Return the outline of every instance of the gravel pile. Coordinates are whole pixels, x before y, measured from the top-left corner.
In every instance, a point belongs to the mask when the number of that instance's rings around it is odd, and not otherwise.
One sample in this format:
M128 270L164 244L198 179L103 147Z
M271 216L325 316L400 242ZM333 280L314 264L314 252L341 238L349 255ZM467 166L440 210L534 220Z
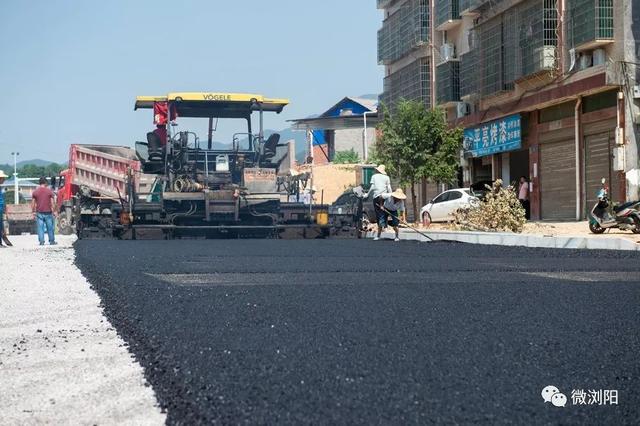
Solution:
M74 264L73 238L58 236L59 245L38 247L36 236L11 237L14 247L0 250L0 394L0 424L118 424L155 425L164 423L165 415L160 412L151 388L146 385L140 365L134 361L126 345L103 315L99 298Z

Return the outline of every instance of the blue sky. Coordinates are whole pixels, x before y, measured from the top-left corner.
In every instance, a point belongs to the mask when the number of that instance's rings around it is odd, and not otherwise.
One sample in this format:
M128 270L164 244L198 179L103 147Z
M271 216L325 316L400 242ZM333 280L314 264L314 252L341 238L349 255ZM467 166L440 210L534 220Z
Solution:
M12 162L11 151L20 150L22 160L37 158L66 162L69 143L88 143L132 145L135 140L145 140L145 134L152 126L152 113L132 110L135 95L159 95L177 91L249 92L291 99L291 104L282 114L269 116L265 127L278 129L287 127L285 120L321 112L345 96L382 92L383 69L376 62L376 33L381 25L382 15L372 0L209 0L161 1L1 0L2 24L0 28L0 117L0 163Z

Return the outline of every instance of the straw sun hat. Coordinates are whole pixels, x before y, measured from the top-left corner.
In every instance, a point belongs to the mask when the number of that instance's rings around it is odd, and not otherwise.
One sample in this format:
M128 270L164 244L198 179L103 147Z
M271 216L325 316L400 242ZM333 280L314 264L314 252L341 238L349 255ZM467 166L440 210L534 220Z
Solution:
M384 165L378 165L375 169L376 171L384 175L386 175L386 169Z
M392 192L391 195L392 197L401 200L405 200L406 198L406 196L401 188L399 188Z

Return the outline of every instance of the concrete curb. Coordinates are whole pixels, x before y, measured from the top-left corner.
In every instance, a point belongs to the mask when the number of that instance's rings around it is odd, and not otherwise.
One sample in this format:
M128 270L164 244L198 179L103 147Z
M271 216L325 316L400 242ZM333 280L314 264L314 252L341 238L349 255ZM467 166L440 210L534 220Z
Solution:
M464 231L439 231L421 231L435 240L446 240L477 244L550 248L616 250L640 251L640 245L629 240L621 238L606 238L575 236L547 236L531 234L499 233ZM400 240L406 240L429 241L426 237L408 229L401 229ZM383 238L394 238L393 232L384 231L382 235ZM373 238L375 232L369 232L366 237Z

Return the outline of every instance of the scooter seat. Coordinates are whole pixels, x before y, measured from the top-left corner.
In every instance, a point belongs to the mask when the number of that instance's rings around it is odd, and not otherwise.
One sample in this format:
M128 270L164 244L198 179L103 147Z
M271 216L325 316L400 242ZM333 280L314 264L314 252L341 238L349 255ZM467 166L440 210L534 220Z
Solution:
M634 205L640 203L637 201L631 201L633 202L628 202L615 206L614 205L613 211L617 213L621 211Z

